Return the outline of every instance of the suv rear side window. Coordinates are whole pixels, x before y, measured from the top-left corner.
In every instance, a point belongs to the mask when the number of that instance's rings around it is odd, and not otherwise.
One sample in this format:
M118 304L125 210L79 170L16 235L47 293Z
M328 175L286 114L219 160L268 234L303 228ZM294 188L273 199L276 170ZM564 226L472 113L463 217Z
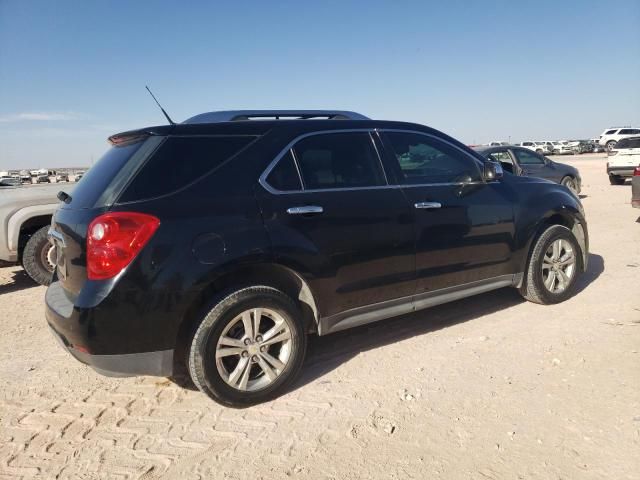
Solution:
M288 151L278 162L277 164L269 174L266 179L267 183L272 187L280 191L298 191L302 188L296 166L295 165L291 151Z
M605 132L605 135L611 135L616 133L617 131L617 129L612 129L614 130L609 130Z
M168 138L138 172L134 178L120 198L118 202L127 202L152 198L172 193L186 186L216 168L241 150L256 138L252 136L217 136L205 137L187 136L183 137L177 136Z
M481 180L480 171L476 162L454 147L422 134L398 132L386 132L385 136L390 142L400 167L400 183L407 184L421 184L436 183L467 182Z
M632 135L636 134L640 134L640 130L638 129L623 129L619 131L620 136L621 135L627 135L631 134Z
M299 167L305 187L309 190L318 189L351 188L378 186L386 184L380 161L374 147L369 133L338 133L313 135L300 140L292 149Z

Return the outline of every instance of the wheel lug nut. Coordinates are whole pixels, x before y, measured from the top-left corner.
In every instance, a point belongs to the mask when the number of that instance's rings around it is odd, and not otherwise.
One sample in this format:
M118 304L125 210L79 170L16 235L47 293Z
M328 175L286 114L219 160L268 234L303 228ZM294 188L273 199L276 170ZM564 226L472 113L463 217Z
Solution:
M256 356L255 354L252 358L252 361L257 362L258 360L257 354Z
M248 353L247 351L243 351L241 355L242 355L243 359L244 358L248 357Z
M256 337L256 341L258 342L262 342L263 339L261 335L259 335Z
M247 337L244 341L245 346L246 345L249 345L251 342L252 341L248 338Z
M260 349L261 352L265 352L266 350L266 346L261 346Z

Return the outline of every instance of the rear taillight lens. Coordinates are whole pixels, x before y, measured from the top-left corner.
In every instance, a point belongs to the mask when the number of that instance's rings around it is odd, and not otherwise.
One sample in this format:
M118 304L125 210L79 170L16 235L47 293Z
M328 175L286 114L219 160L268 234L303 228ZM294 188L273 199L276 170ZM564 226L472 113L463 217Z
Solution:
M122 271L137 255L152 236L160 224L159 219L151 215L131 212L113 212L98 216L92 221L88 228L87 237L87 273L89 279L98 280L112 278Z
M640 166L639 166L634 169L633 177L634 176L640 176Z

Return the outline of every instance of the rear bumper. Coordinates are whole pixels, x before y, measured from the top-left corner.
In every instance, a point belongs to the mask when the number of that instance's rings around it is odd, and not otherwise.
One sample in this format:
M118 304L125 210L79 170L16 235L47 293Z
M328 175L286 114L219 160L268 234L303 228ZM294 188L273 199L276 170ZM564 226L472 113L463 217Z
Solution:
M624 177L629 177L633 176L633 174L635 167L631 166L615 167L617 166L608 166L607 169L607 173L610 175L614 175Z
M52 332L64 349L80 362L90 366L99 373L109 376L133 376L140 375L163 376L171 376L173 372L173 349L126 353L116 352L118 346L114 344L114 354L97 353L93 353L93 345L96 341L96 324L92 318L92 312L88 309L82 309L75 306L66 296L59 282L53 282L45 294L45 314L47 322ZM126 329L122 333L123 343L127 335ZM113 323L119 322L114 314Z

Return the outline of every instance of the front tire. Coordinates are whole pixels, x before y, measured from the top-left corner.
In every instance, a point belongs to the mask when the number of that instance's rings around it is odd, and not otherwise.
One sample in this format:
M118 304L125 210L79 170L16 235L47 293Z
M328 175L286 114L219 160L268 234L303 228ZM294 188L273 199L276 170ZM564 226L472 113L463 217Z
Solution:
M28 240L22 253L22 265L27 274L36 282L41 285L48 285L52 282L53 273L55 269L55 248L49 241L47 235L49 227L45 226L36 231Z
M281 291L267 286L252 286L223 294L203 319L192 339L188 361L191 378L197 387L215 401L230 407L243 407L263 402L278 396L290 386L300 372L305 356L307 341L301 312L295 302Z
M548 305L562 302L566 300L572 295L577 277L583 271L582 252L571 230L563 226L553 225L546 229L535 242L527 267L523 283L519 290L522 296L531 302Z
M607 151L610 151L614 149L617 142L614 140L612 140L606 143L606 147Z

